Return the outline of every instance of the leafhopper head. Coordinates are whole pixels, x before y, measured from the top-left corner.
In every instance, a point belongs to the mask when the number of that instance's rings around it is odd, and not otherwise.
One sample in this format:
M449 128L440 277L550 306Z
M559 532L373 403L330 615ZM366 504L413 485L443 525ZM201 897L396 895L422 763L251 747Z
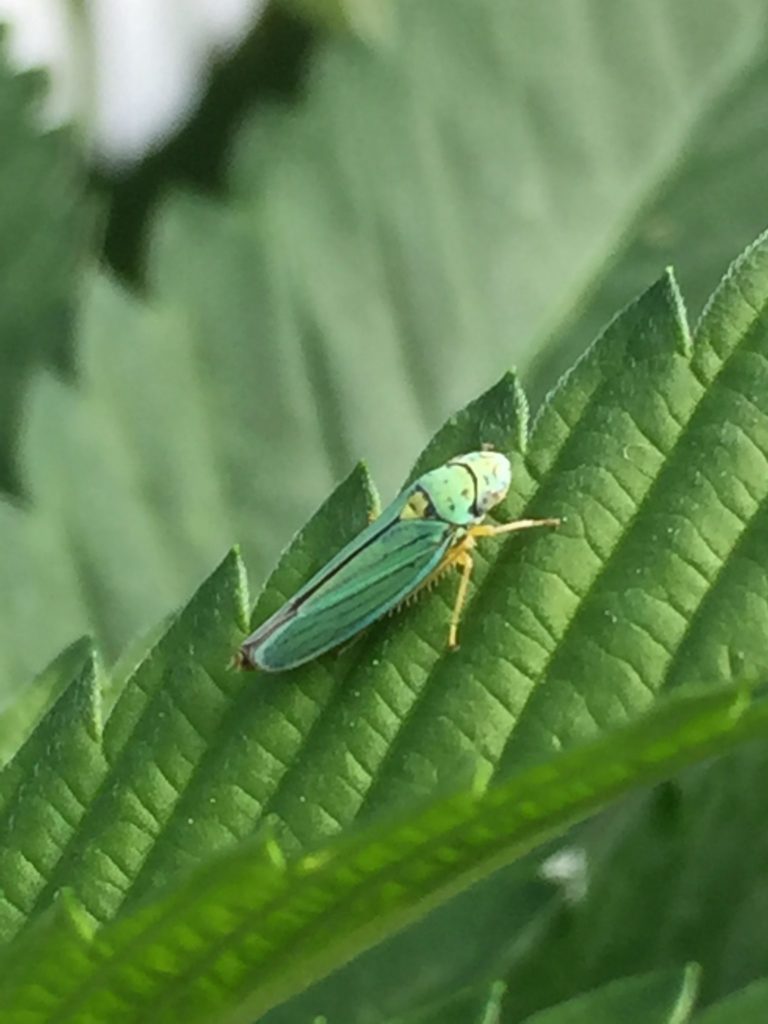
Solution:
M416 487L427 498L434 517L456 526L470 526L481 521L488 511L501 502L508 492L511 481L511 466L508 458L501 453L491 450L482 450L464 454L425 474L417 482Z

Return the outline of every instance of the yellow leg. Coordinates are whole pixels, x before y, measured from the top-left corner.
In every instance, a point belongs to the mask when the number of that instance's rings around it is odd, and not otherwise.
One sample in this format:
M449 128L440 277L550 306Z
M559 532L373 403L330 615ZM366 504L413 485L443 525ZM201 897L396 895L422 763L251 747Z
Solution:
M473 559L467 550L463 548L455 560L455 564L461 568L461 576L456 599L453 610L450 623L448 645L449 649L454 649L458 646L457 635L458 626L464 604L467 596L469 581L473 567Z
M493 536L538 526L559 526L562 520L558 518L548 518L546 519L523 519L500 525L480 525L471 527L462 543L449 557L449 562L461 569L461 577L450 623L448 645L449 649L455 649L458 645L457 635L459 622L468 591L469 582L474 563L469 550L477 537Z
M480 537L493 536L533 527L544 526L559 526L562 520L558 518L548 518L546 519L523 519L499 525L493 525L491 524L472 526L469 531L470 536L474 538Z

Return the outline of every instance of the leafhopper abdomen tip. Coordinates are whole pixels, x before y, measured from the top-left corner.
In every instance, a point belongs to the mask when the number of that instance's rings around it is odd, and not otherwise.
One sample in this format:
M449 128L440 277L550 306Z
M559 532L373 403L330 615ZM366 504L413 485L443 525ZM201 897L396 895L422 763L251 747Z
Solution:
M247 656L244 649L240 648L232 657L226 667L231 670L242 671L255 671L255 667Z

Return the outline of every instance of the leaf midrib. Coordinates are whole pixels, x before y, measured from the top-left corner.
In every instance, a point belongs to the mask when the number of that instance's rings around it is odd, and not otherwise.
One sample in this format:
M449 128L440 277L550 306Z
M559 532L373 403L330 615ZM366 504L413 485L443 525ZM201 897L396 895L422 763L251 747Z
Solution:
M563 806L569 810L569 820L581 817L626 788L627 776L634 771L638 779L660 775L654 740L651 736L645 740L646 746L626 757L616 755L623 769L617 778L615 762L589 758L594 742L571 752L567 757L574 766L583 761L582 770L559 771L553 776L547 766L524 773L517 784L506 785L490 802L480 797L481 811L475 822L480 838L476 838L466 822L467 808L472 813L477 801L469 794L462 794L433 806L428 810L441 821L450 808L452 822L441 824L439 833L431 832L423 820L417 834L409 827L404 834L407 846L404 863L403 839L400 834L382 838L389 850L386 866L377 868L373 875L365 875L354 883L354 891L365 891L392 877L400 877L406 864L414 860L421 864L430 857L430 850L439 850L447 845L464 851L458 869L455 861L440 864L441 881L437 887L440 892L457 884L470 872L488 873L481 867L473 866L473 852L478 841L485 852L484 861L501 863L528 849L537 836L561 831L565 823L546 824L549 819L562 817ZM285 872L276 863L266 867L273 885L279 880L279 891L261 905L250 905L242 910L241 921L224 936L209 944L174 979L174 988L155 1003L155 1007L172 1006L178 990L184 991L202 968L212 961L217 951L236 944L238 937L253 931L253 921L258 913L265 934L271 931L266 925L271 908L280 908L286 893L292 898L294 880L300 884L308 878L305 866L313 860L311 855L300 860ZM690 723L681 734L673 758L679 761L689 756L689 751L713 747L732 733L749 736L759 728L760 718L766 715L765 705L739 711L744 693L733 691L729 715L725 708L713 716L712 711L700 712L697 729L692 736ZM287 953L284 936L276 942L265 942L273 948L238 981L237 990L258 985L258 978L275 974L274 957L279 964L297 952L295 945ZM316 958L321 955L312 945L318 935L334 934L328 918L347 914L346 903L339 904L335 893L329 904L311 918L308 943L311 948L304 955ZM147 927L139 929L124 943L113 947L121 952L146 945L152 934L160 931L178 910L173 900ZM520 807L520 787L527 800L536 800L536 793L544 793L545 799L538 798L538 815L519 811L516 827L519 836L512 842L507 831L501 832L497 823L505 818L503 807ZM68 997L62 1008L57 1009L57 1021L64 1022L83 1005L88 994L101 986L104 975L99 964L96 975L83 987ZM320 869L333 871L339 862L348 881L350 868L342 844ZM482 825L484 818L490 818L494 850L488 853ZM365 934L367 929L380 930L378 922L374 921L367 926L358 924L351 934ZM594 795L602 778L607 778L598 801ZM305 925L298 949L300 955L308 933ZM407 913L407 907L388 908L388 913ZM415 882L410 882L408 898L412 907ZM592 771L592 784L585 792L584 779ZM348 888L344 892L345 902L355 901ZM552 790L557 797L554 802L546 797ZM424 850L424 831L429 847ZM706 730L702 739L702 716ZM356 857L366 847L358 846ZM722 703L723 691L716 698ZM661 773L668 774L667 768L661 767Z

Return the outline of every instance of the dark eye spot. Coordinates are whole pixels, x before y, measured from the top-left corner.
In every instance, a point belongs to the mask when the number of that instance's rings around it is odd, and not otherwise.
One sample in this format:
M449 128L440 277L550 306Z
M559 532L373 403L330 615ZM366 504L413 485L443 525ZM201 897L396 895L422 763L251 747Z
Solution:
M418 488L413 498L421 498L421 504L416 504L413 506L416 513L425 519L432 519L437 518L437 513L434 505L431 499L427 493L423 488Z

